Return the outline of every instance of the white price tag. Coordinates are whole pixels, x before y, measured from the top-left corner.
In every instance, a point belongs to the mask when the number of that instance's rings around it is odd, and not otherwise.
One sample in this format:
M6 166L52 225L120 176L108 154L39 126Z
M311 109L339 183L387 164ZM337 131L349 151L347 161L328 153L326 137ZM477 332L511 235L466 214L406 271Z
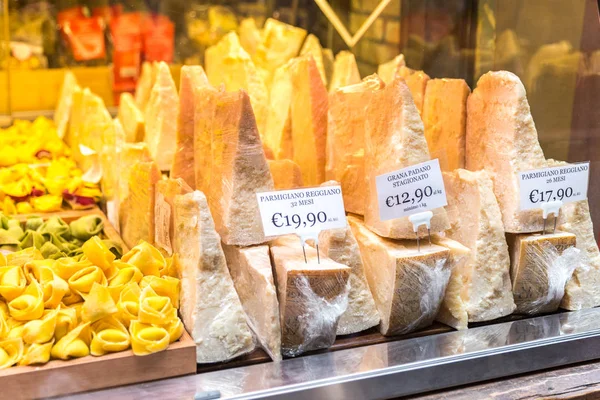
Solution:
M535 209L542 208L542 204L550 202L561 201L565 203L587 199L588 184L589 178L589 162L585 162L521 172L518 173L520 192L520 206L521 210Z
M319 232L323 230L347 227L347 224L342 195L341 186L324 186L320 187L296 189L257 193L257 197L265 236L276 236L294 233L300 235Z
M429 161L389 173L377 176L376 181L378 200L380 218L384 221L399 218L445 206L447 205L446 195L438 159Z

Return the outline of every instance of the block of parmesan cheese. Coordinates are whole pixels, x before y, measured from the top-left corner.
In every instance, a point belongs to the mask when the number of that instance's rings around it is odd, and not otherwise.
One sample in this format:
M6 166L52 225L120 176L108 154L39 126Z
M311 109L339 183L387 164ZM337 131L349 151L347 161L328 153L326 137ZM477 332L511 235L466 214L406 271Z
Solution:
M261 31L257 28L255 19L250 17L251 18L245 18L241 20L238 29L241 44L245 51L252 57L256 52L256 50L261 40Z
M140 76L137 83L135 93L135 101L139 109L144 113L147 104L149 100L152 89L155 83L158 70L156 61L152 63L148 62L144 62L142 65Z
M425 131L425 135L431 157L440 159L441 170L450 171L459 168L465 168L465 145L467 110L467 100L470 90L465 81L461 79L445 79L433 79L428 81L426 89L422 115Z
M255 347L251 331L246 321L246 317L227 267L219 236L215 230L214 224L204 195L199 190L184 195L176 196L174 202L174 217L176 228L174 240L174 251L180 255L181 269L180 273L181 285L181 295L180 312L185 326L196 343L196 355L198 363L212 363L225 361L250 352Z
M259 130L262 134L264 130L268 107L268 92L263 79L258 72L255 65L246 51L243 49L235 32L231 32L226 35L215 45L208 48L205 55L205 67L209 82L216 87L219 85L224 84L226 91L236 91L240 89L246 90L249 94Z
M195 106L194 129L194 165L195 189L199 190L205 193L209 192L212 162L211 148L212 128L213 119L218 95L223 92L223 88L216 89L211 86L207 86L197 89L194 105Z
M57 135L61 138L63 138L68 129L69 119L73 102L73 94L78 85L76 78L72 72L67 70L65 74L59 94L57 106L54 115L54 122L56 127Z
M117 117L118 117L123 127L126 137L126 142L140 142L144 140L145 132L145 123L144 116L136 104L132 95L127 92L123 92L120 97Z
M359 247L350 227L335 229L322 231L319 235L319 251L325 256L336 262L349 267L350 271L349 279L348 306L338 322L337 335L347 335L363 331L379 324L380 319L375 302L367 281Z
M396 75L400 67L405 66L405 60L403 54L400 54L393 59L385 63L378 66L377 75L382 79L385 84L390 84L396 77Z
M82 169L85 170L90 166L86 164L85 156L80 151L79 145L85 146L99 154L100 154L103 146L103 138L107 129L111 129L113 125L112 119L102 99L98 96L94 94L87 88L80 91L76 89L73 94L72 117L69 127L69 134L67 138L67 143L72 147L73 157Z
M176 146L170 176L174 178L181 178L191 187L195 187L194 158L194 120L196 111L195 106L195 98L197 89L209 85L208 80L202 66L182 66L180 74L179 105L179 116L177 128Z
M275 159L284 159L293 157L291 110L292 90L291 65L294 61L290 61L275 70L272 82L270 96L268 113L265 130L262 135L265 145L271 149Z
M309 34L306 38L302 47L300 51L300 56L312 56L315 61L317 68L325 86L327 86L327 78L323 54L323 49L318 38L314 34Z
M293 159L301 168L304 185L317 185L325 181L325 169L326 147L328 96L326 88L319 74L316 63L312 57L299 57L292 65L292 102L291 106L292 124Z
M299 166L291 160L287 159L280 160L268 160L269 169L273 178L274 188L277 190L298 188L303 186L301 171Z
M151 155L156 162L161 171L166 171L171 168L175 151L177 131L177 123L179 116L179 100L177 90L168 66L165 62L159 62L158 67L156 81L151 91L149 100L146 107L145 116L146 123L145 140L147 144Z
M445 264L451 253L442 246L424 244L418 252L416 241L396 241L383 238L370 231L357 217L347 217L360 248L367 279L381 318L380 331L383 335L389 336L403 334L428 326L432 323L440 308L450 275L450 270Z
M119 155L118 158L118 169L120 178L119 181L118 196L120 201L124 201L129 192L129 176L134 165L138 162L148 162L152 160L146 143L141 142L139 143L124 143L118 150Z
M333 68L332 78L329 85L329 92L332 93L337 89L346 86L356 84L360 82L360 75L354 54L352 52L343 50L339 52L335 57Z
M468 314L467 307L469 300L469 283L472 278L473 265L470 261L470 257L471 253L470 249L454 240L436 234L432 236L432 243L446 248L451 252L447 261L448 266L451 270L451 274L438 315L436 317L437 320L458 330L468 329Z
M67 145L68 145L73 149L77 146L78 140L78 131L82 123L84 114L83 103L85 90L90 91L86 88L84 89L75 84L72 94L72 103L67 127L63 139Z
M279 300L282 336L282 351L285 356L296 356L307 351L331 347L335 339L337 326L339 318L346 309L348 298L347 282L349 277L350 268L322 256L318 264L316 251L309 246L305 246L307 260L305 264L302 247L298 244L293 246L270 246L271 256L275 271Z
M155 192L154 219L155 223L154 245L164 250L170 255L173 254L173 240L175 231L173 206L175 196L189 193L193 191L189 185L181 178L169 178L160 180L156 183Z
M131 248L137 245L141 239L151 244L154 243L154 216L155 194L155 186L161 177L160 170L155 162L137 162L132 167L129 176L129 182L128 195L122 208L123 212L120 212L121 224L121 235L126 245Z
M413 98L415 104L420 114L422 115L425 93L427 84L430 79L430 77L422 71L413 70L404 66L400 66L397 72L396 77L400 77L405 80L409 88Z
M471 272L464 277L468 292L464 296L469 322L487 321L511 314L515 308L511 287L509 254L503 228L500 210L492 189L492 181L485 171L474 172L460 169L451 172L444 173L444 184L446 191L448 204L447 208L450 221L450 228L446 233L447 237L457 241L471 250L469 265L466 270Z
M366 113L365 149L365 169L366 185L365 224L376 233L384 237L404 239L413 239L415 235L412 225L407 217L392 220L382 221L379 214L376 186L376 176L430 160L422 122L406 83L403 79L398 78L381 90L373 94ZM444 208L432 209L433 215L431 222L431 233L441 232L448 228L448 220ZM426 230L420 228L419 235L423 236L428 234Z
M567 265L559 258L567 248L576 246L576 235L565 232L541 234L507 234L507 239L511 261L511 277L513 293L517 313L536 314L556 311L563 297L565 285L571 277L575 266Z
M273 190L273 182L257 128L249 97L244 90L231 93L222 91L216 96L214 117L211 126L211 161L210 184L208 188L208 198L217 231L221 236L223 243L244 246L263 243L265 239L261 223L256 192Z
M543 231L542 209L520 211L519 196L518 172L546 167L547 163L538 141L537 132L533 121L523 85L517 76L508 71L497 71L484 74L479 80L476 88L468 98L467 107L466 168L473 171L484 169L488 171L493 181L494 192L500 206L505 232L522 233Z
M245 312L248 318L249 325L263 348L274 361L281 360L281 330L278 299L269 252L269 247L265 245L256 246L241 248L243 247L223 245L223 248L231 276Z
M329 94L327 138L326 177L340 182L342 188L347 187L349 191L342 191L345 205L351 204L351 208L346 211L362 215L364 211L364 197L360 194L364 192L364 159L362 155L364 151L365 137L364 137L367 108L373 94L377 91L383 89L384 85L377 75L371 75L359 83L340 88ZM362 201L355 201L357 194ZM351 187L358 182L359 187ZM356 202L358 207L353 206ZM346 182L344 178L351 181Z

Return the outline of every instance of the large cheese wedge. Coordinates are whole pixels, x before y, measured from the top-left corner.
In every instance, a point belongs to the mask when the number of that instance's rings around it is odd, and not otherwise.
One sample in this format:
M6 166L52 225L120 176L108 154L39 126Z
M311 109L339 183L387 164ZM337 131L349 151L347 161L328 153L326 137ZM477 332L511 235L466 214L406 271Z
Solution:
M246 90L249 94L259 130L261 133L264 131L268 108L268 92L263 79L258 72L248 53L242 47L236 32L231 32L226 35L215 45L208 48L205 55L205 63L206 73L211 84L216 87L219 85L224 84L226 91L236 91L240 89Z
M316 250L305 245L307 263L305 261L302 249L299 243L295 245L285 246L276 244L270 248L272 260L275 270L280 310L282 337L282 354L289 356L296 356L307 351L331 347L335 339L338 321L346 308L348 300L348 290L347 286L350 270L347 266L337 263L325 257L321 257L319 264Z
M183 66L180 73L179 110L179 116L177 130L176 146L170 176L174 178L181 178L191 187L195 187L194 158L194 138L195 116L196 113L195 102L196 93L199 88L209 85L208 80L202 66Z
M197 88L194 105L195 107L194 130L194 163L195 189L196 189L208 194L210 185L212 162L211 144L213 119L216 107L216 103L219 93L223 93L223 88L216 89L211 86Z
M196 343L196 357L198 363L212 363L225 361L252 351L255 347L251 331L246 321L246 317L227 267L219 236L215 229L205 196L199 190L185 195L176 196L174 202L174 216L176 228L174 240L174 251L179 254L181 267L180 276L181 281L180 312L185 326Z
M121 147L118 150L118 162L119 180L118 197L123 202L129 193L129 179L132 168L138 162L147 162L152 161L148 147L146 143L141 142L139 143L123 143Z
M129 184L128 195L122 208L120 213L121 223L121 235L126 245L131 248L137 245L141 239L151 244L154 243L154 226L155 186L161 175L156 162L137 162L132 166L129 176Z
M325 181L325 169L328 97L326 88L319 74L316 63L312 57L300 57L292 64L292 102L291 106L292 124L293 160L301 167L304 185L317 185Z
M69 119L73 102L73 94L78 85L75 75L71 71L67 70L65 74L59 94L57 106L54 115L54 121L56 128L57 135L61 138L64 137L68 129Z
M327 76L325 70L323 54L323 49L318 38L314 34L309 34L306 38L302 47L300 51L300 56L312 56L315 61L317 68L325 86L327 86Z
M427 83L422 115L425 131L425 135L431 157L439 159L442 170L449 171L459 168L465 168L465 145L467 110L467 100L470 90L465 81L461 79L431 79Z
M469 283L472 277L473 265L470 261L471 252L470 249L456 241L436 234L432 236L432 243L446 248L450 251L450 255L447 261L448 266L451 270L451 274L438 315L435 319L458 330L467 329L469 316L467 308L469 300L469 291L470 287Z
M71 118L69 125L69 132L65 140L72 150L72 156L82 169L85 170L90 167L87 163L86 155L81 152L80 144L100 154L103 146L103 138L107 129L111 129L113 124L112 119L101 98L93 93L87 87L82 90L76 87L73 96L73 100Z
M154 242L155 246L164 250L170 255L173 253L173 240L175 232L174 217L174 213L173 209L175 196L189 193L193 191L189 185L181 178L174 179L169 178L160 180L156 183L155 192L154 219L155 223Z
M257 28L255 19L250 17L251 18L245 18L241 20L238 29L239 36L241 45L248 54L252 57L256 52L256 50L261 41L261 31Z
M474 172L460 169L444 174L444 184L446 191L448 204L447 208L451 227L446 233L447 237L457 241L471 250L469 265L465 267L464 284L468 292L464 294L469 322L487 321L511 314L515 308L511 287L509 254L503 228L500 210L492 189L492 181L485 171Z
M122 171L118 170L118 163L119 151L125 142L125 134L118 119L111 119L111 124L106 124L102 134L102 142L100 150L100 164L102 168L101 188L104 196L107 201L112 201L117 196L119 179Z
M208 192L209 203L216 227L224 243L243 246L263 243L265 239L261 224L256 193L273 189L273 182L256 125L249 97L244 90L231 93L220 92L216 98L216 105L211 130L211 157L212 163L210 181Z
M339 52L335 57L332 76L329 86L329 92L332 93L337 89L346 86L356 84L360 82L360 75L354 54L352 52L343 50Z
M423 243L419 252L416 241L396 241L383 238L370 231L357 217L347 217L358 243L364 264L367 279L381 318L380 331L385 336L404 334L430 325L439 311L450 276L450 269L445 265L450 253L445 247Z
M466 168L473 171L484 169L488 171L493 181L493 188L502 213L505 232L520 233L543 231L542 209L520 211L518 172L546 167L546 161L538 141L537 132L530 111L523 85L517 76L508 71L496 71L484 74L478 81L477 87L469 97L467 105Z
M143 113L150 98L151 92L156 80L157 74L157 63L144 62L142 65L141 70L140 76L137 83L135 93L135 100L136 104Z
M400 54L391 60L378 66L377 75L382 79L385 84L389 84L397 77L397 73L400 67L405 66L405 60L403 54Z
M413 98L415 104L420 114L422 114L425 94L427 84L430 78L427 74L422 71L413 70L404 66L400 66L397 72L396 77L400 77L405 80L409 88Z
M285 159L281 160L268 160L269 169L273 178L274 186L275 190L291 189L298 188L303 186L301 171L299 166L291 160Z
M326 177L337 181L350 191L342 191L347 211L362 215L364 210L364 159L360 154L364 154L365 134L365 123L367 115L367 108L373 94L385 86L377 75L371 75L359 83L342 87L333 92L329 96L327 137L326 172ZM362 201L353 200L358 196ZM351 187L358 182L359 187ZM344 181L344 177L351 182ZM348 204L351 204L351 208L347 208Z
M565 232L542 234L507 234L507 239L511 261L511 276L513 293L516 306L516 312L533 315L557 310L564 294L565 285L572 275L576 265L570 265L573 257L561 257L566 249L574 247L576 243L576 235Z
M384 88L373 94L366 113L365 156L366 197L365 212L365 224L376 233L384 237L414 239L415 235L412 224L407 217L385 221L380 220L376 186L376 176L430 160L422 122L406 83L403 79L398 78ZM431 222L431 233L442 232L449 226L444 208L432 209L433 215ZM426 229L419 229L419 236L427 235Z
M359 247L350 227L335 229L322 231L319 235L319 252L332 260L350 268L349 282L350 286L348 294L348 306L338 322L337 335L347 335L363 331L379 324L380 319L375 302L367 281Z
M275 70L283 65L293 58L297 56L307 34L306 30L279 21L269 17L265 22L261 37L261 41L256 50L253 59L257 67L266 71L265 80L267 87L271 88L271 80Z
M585 257L583 265L575 270L572 278L565 287L565 295L561 304L562 309L575 310L600 306L600 252L594 234L588 200L567 203L562 206L560 212L561 216L557 229L576 234L576 247L581 250ZM548 160L549 166L555 166L568 165L567 162Z
M80 87L77 85L73 88L72 97L72 101L67 128L63 139L67 145L73 149L77 148L78 138L78 133L84 117L84 106L83 108L84 93L89 92L89 89Z
M273 153L275 159L293 158L292 129L291 115L292 89L291 65L294 61L290 61L277 69L274 74L270 94L269 107L265 130L263 133L263 139L266 146L270 148Z
M177 123L179 116L179 100L177 90L168 66L165 62L159 62L156 81L151 91L145 113L146 126L145 137L145 141L148 145L150 153L160 169L164 171L170 170L172 164L175 151L177 131Z
M223 248L231 276L245 312L248 318L249 325L256 336L261 346L275 362L281 359L281 331L278 299L269 253L269 246L263 245L244 248L224 245Z
M117 116L122 124L126 137L126 142L140 142L144 140L145 132L145 122L143 114L137 106L133 97L130 93L125 92L121 94L119 102L118 112Z

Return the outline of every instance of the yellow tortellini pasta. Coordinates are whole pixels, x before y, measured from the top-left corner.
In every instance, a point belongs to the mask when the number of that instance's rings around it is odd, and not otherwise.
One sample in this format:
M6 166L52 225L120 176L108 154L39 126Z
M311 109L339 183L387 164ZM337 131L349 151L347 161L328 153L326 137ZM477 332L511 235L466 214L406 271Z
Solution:
M36 343L32 344L26 346L24 353L21 359L19 360L18 365L24 365L45 364L50 360L51 352L54 343L54 339L49 342L40 344Z
M130 264L122 263L122 264L115 275L109 281L108 285L108 289L113 299L118 302L122 291L128 284L133 283L139 283L143 280L143 275L141 271L136 267Z
M138 318L141 323L148 324L155 324L159 325L162 324L170 318L174 309L169 298L165 296L160 296L149 286L148 286L142 290L139 302L139 311Z
M137 321L131 321L130 330L132 348L134 355L146 355L160 351L165 350L170 343L170 336L167 330L163 328L142 323L136 320Z
M65 360L72 358L77 358L89 355L90 351L89 347L91 342L91 334L90 323L88 322L80 325L61 338L51 349L51 355L53 358Z
M52 266L57 275L61 278L67 281L76 273L88 267L92 267L92 263L88 260L77 260L73 258L69 258L65 257L57 260Z
M25 264L24 269L26 273L29 277L29 281L35 280L41 284L42 288L45 308L57 308L60 304L64 297L70 290L68 283L57 275L52 267L56 262L52 260L46 260L42 261L36 261Z
M9 301L13 300L24 292L27 284L26 278L21 267L17 266L7 266L3 267L0 267L0 296Z
M20 321L28 321L38 319L44 314L44 309L43 293L40 284L33 280L27 287L23 293L8 303L8 306L11 317Z
M104 242L97 236L93 236L92 238L86 241L82 247L83 252L87 259L93 264L101 268L105 273L112 268L112 262L116 259L115 255L111 252Z
M63 337L68 333L77 327L78 323L77 312L74 308L65 307L58 310L58 311L54 336L56 340L60 340Z
M68 283L70 288L84 298L91 290L94 283L99 284L102 286L107 286L108 281L102 270L98 267L92 265L77 272L69 278Z
M86 298L81 310L81 317L84 322L94 322L111 315L116 314L118 310L107 288L94 282L91 290Z
M146 276L141 280L140 287L143 289L148 286L152 288L158 295L163 296L169 297L174 308L179 308L179 303L180 283L179 279L168 276L164 276L160 278L153 276Z
M27 322L24 326L22 333L22 337L25 343L30 344L41 344L52 340L55 334L58 312L60 310L49 310L45 311L41 319L34 320Z
M136 246L123 256L121 261L131 264L139 268L145 276L149 275L156 276L160 276L160 271L166 267L166 261L158 249L143 240L141 243Z
M100 356L112 352L124 351L130 347L130 337L126 327L117 319L112 316L110 316L99 320L92 324L92 340L90 348L92 356Z
M117 317L125 326L129 327L131 320L138 320L139 308L139 304L141 291L137 283L129 283L121 292L117 306L119 310Z
M44 258L41 252L37 248L31 247L26 249L19 251L7 254L6 257L6 262L8 266L23 266L25 263L36 260L43 260Z
M22 357L24 350L24 346L23 342L21 338L11 338L0 341L0 370L11 366L17 363Z

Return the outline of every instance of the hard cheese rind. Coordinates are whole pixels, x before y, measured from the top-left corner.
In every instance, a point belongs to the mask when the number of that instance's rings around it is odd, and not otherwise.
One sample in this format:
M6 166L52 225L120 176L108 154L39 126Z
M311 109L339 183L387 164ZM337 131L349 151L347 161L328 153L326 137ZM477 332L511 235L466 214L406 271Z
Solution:
M347 217L360 248L367 279L381 318L380 331L385 336L404 334L430 325L439 311L450 276L450 269L445 265L450 253L446 248L435 245L424 245L418 252L416 241L395 241L383 238L370 231L357 217Z
M281 331L278 299L269 254L269 246L263 245L243 248L236 246L230 246L224 245L223 248L231 276L245 312L248 316L249 324L261 345L273 360L281 360Z
M216 231L205 197L200 191L174 197L175 233L174 250L179 254L182 269L180 273L181 283L181 296L180 311L184 324L196 343L196 355L198 363L212 363L225 361L252 351L255 347L250 329L246 321L246 317L227 267L219 236Z
M451 173L443 173L448 203L448 216L450 220L450 229L446 232L446 236L457 241L471 250L471 256L463 280L469 293L464 295L469 322L487 321L511 314L515 308L511 287L509 254L502 223L500 210L492 189L492 181L485 171L474 172L459 169Z
M430 160L422 122L414 103L408 87L402 78L398 78L381 90L374 93L367 111L365 141L365 166L366 188L365 223L371 230L383 237L403 239L413 239L415 235L412 224L407 217L384 221L380 220L376 183L376 176ZM448 220L444 208L432 209L433 217L431 221L431 233L443 232L448 226ZM427 231L421 228L418 235L423 236L427 235Z

